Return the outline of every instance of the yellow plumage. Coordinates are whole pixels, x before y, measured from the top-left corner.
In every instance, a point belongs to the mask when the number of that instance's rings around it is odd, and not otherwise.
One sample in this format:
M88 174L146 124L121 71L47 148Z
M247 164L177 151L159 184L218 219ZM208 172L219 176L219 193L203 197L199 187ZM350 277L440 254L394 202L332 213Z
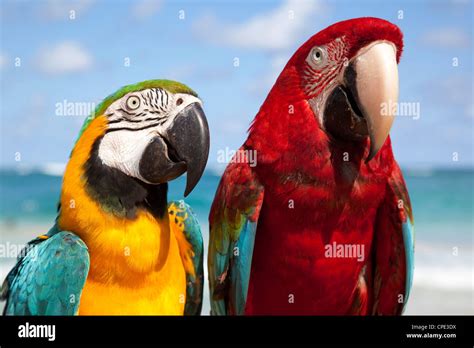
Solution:
M186 282L185 269L192 274L194 270L190 257L192 253L191 247L183 235L182 227L175 223L174 217L170 220L167 214L161 221L146 211L139 211L134 220L119 218L102 210L99 204L90 198L85 189L83 166L89 157L95 140L105 132L107 120L103 115L93 120L76 144L65 172L61 200L61 213L58 221L60 229L76 233L88 246L90 257L90 271L80 300L79 315L119 315L150 314L183 315L186 298Z

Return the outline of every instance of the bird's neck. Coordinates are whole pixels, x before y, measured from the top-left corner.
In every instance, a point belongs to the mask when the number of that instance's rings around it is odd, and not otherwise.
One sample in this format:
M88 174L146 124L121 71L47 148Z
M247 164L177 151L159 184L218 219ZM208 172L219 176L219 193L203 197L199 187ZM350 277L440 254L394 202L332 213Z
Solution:
M296 166L295 170L299 169L300 165L312 163L317 158L316 154L327 154L329 140L327 135L321 128L310 106L306 100L301 98L289 98L285 94L286 90L279 89L276 84L272 89L252 124L246 145L257 152L259 164L269 165L288 160Z
M98 116L88 127L77 142L65 171L61 195L58 222L60 229L70 231L82 238L88 247L92 258L100 254L108 255L110 259L116 260L124 257L128 252L136 254L133 250L140 250L142 258L132 258L136 263L137 271L143 271L143 267L156 269L160 263L161 254L165 255L170 236L169 221L167 211L167 185L147 185L127 176L119 171L104 165L97 156L98 147L106 126L106 119ZM135 268L130 264L126 264L130 267Z

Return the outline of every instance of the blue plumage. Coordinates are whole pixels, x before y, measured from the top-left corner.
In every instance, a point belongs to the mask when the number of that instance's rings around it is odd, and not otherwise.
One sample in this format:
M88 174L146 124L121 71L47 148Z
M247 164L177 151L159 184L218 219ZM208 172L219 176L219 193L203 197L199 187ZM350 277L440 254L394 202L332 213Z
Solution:
M182 200L169 202L168 208L174 205L179 208L173 212L177 216L183 218L184 228L183 232L188 242L191 244L194 255L192 259L195 271L195 278L192 274L186 273L186 300L184 312L185 315L200 315L202 306L203 284L204 280L203 273L203 241L200 226L196 216L190 206Z
M28 244L26 251L19 259L17 264L8 275L2 287L2 299L8 299L4 311L4 315L74 315L78 311L81 293L86 280L89 269L89 254L86 246L80 238L71 232L59 231L56 226L45 236L36 238Z
M56 225L45 235L37 238L28 243L17 263L7 276L1 290L1 299L7 300L4 310L4 315L74 315L78 312L81 294L88 275L90 263L88 249L84 242L76 235L70 232L62 231ZM184 227L183 234L191 245L194 254L192 258L196 275L186 274L186 299L184 315L199 315L202 307L203 283L203 242L200 227L196 217L190 206L182 201L170 202L170 207L173 203L180 208L174 212L177 216L183 218Z
M250 278L251 265L257 227L257 223L246 220L242 227L242 230L240 234L240 238L233 244L235 246L231 249L233 256L233 265L231 275L231 282L235 285L231 293L231 300L234 304L235 314L240 315L244 314ZM234 256L238 253L238 257Z
M403 311L406 307L406 303L407 303L412 285L414 269L414 228L409 218L408 220L402 224L402 228L404 245L405 249L406 265L406 286L404 304Z
M215 197L209 218L210 226L210 234L208 264L209 273L211 310L211 315L241 315L245 313L256 231L264 194L264 189L250 169L247 163L235 163L227 168Z

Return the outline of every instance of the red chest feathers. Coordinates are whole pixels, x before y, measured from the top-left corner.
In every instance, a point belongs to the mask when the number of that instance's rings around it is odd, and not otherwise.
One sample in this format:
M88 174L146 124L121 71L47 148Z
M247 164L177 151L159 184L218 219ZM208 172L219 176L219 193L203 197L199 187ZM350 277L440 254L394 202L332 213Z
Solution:
M270 180L265 183L265 197L258 223L247 303L246 312L252 314L348 314L353 300L353 295L361 273L370 260L370 255L377 209L384 195L386 182L384 173L377 174L368 172L364 164L342 161L321 166L317 174L309 175L302 172L286 175L275 175L267 176Z

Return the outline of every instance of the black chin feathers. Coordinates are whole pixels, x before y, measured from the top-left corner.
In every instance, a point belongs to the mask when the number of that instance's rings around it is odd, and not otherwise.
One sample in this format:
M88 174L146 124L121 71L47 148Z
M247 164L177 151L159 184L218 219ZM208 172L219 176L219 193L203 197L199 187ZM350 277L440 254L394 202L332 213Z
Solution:
M94 143L89 159L84 165L85 187L87 193L96 201L100 204L103 210L119 217L130 219L135 219L137 215L138 210L143 209L147 210L157 218L162 218L167 211L167 193L168 187L167 183L156 185L151 185L131 177L116 169L103 164L98 155L99 144L102 138L98 138Z

